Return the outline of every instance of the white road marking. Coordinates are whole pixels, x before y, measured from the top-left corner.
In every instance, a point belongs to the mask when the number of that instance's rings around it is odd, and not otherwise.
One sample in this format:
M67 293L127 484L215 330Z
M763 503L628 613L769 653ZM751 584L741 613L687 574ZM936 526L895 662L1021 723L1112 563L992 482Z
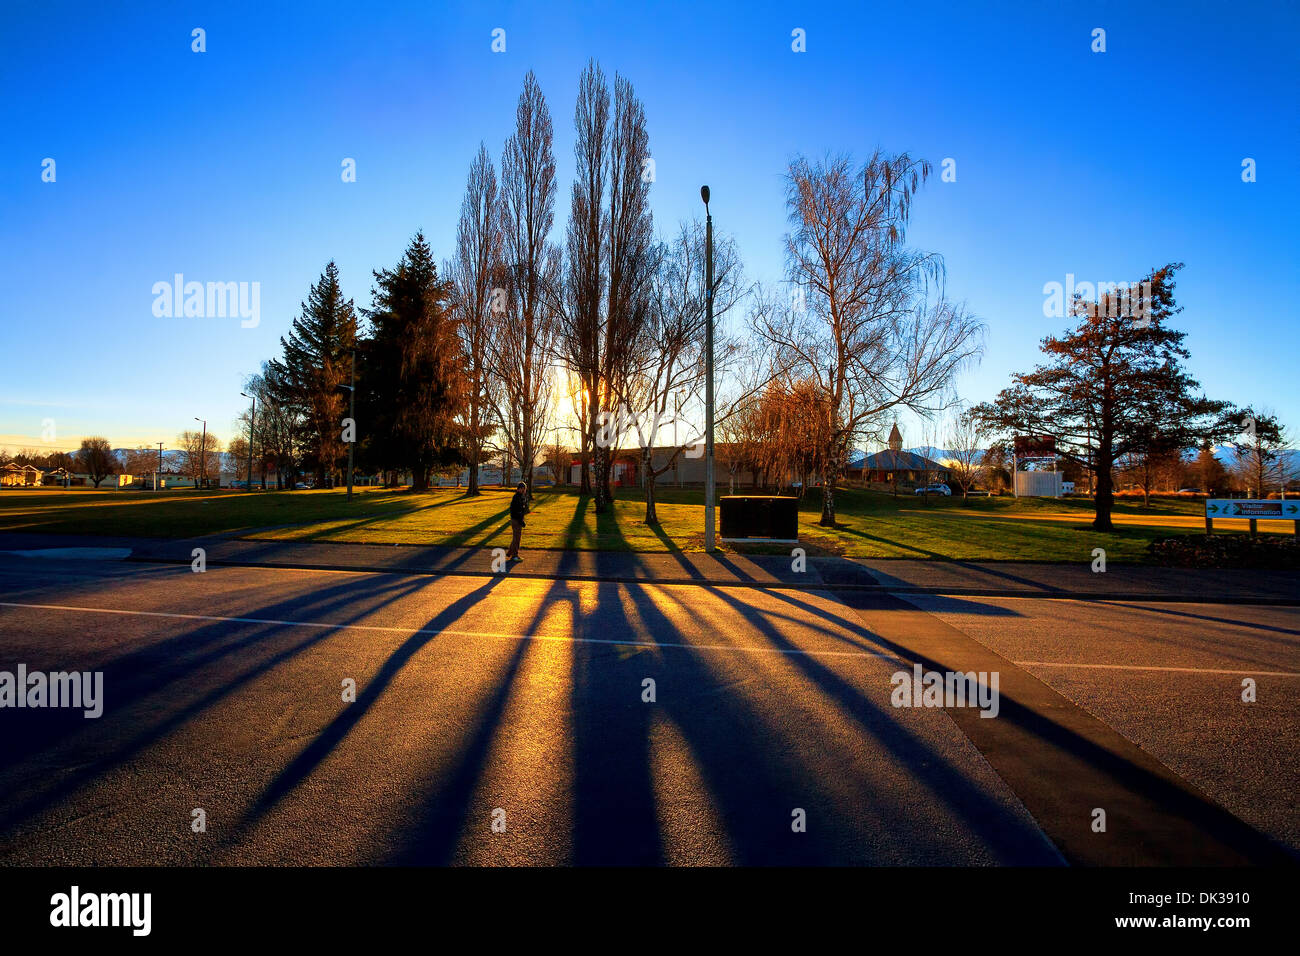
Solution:
M558 635L514 634L445 629L407 628L372 625L330 623L133 610L9 602L0 602L0 607L159 618L208 622L218 622L341 630L355 630L412 635L481 637L521 641L546 641L657 649L684 649L815 657L872 657L893 661L904 667L910 666L894 654L868 650L852 651L788 649L767 647L697 644L682 642L643 642Z
M1033 666L1071 668L1174 672L1209 674L1261 676L1300 677L1300 673L1259 670L1233 670L1227 669L1119 664L1108 664L1034 661L1012 661L1016 666L1027 667Z

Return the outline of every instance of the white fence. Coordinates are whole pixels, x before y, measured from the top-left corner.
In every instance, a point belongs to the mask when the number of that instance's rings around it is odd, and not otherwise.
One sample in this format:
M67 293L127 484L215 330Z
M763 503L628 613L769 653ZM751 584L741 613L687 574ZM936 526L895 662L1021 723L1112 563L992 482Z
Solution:
M1019 497L1060 497L1062 492L1062 472L1026 471L1016 471L1015 476L1015 494Z

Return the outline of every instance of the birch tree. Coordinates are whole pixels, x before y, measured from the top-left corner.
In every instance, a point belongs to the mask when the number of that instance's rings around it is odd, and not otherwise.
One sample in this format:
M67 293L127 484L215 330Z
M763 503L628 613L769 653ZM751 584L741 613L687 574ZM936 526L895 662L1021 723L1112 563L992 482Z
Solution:
M781 362L799 378L811 380L825 398L827 443L820 456L825 465L821 525L835 526L835 491L848 451L861 432L886 411L905 408L924 415L941 411L950 404L949 387L957 372L982 353L982 326L965 309L942 296L943 262L938 255L908 248L905 237L913 198L930 172L929 164L905 154L889 155L876 151L866 164L856 169L846 156L819 161L797 158L787 170L787 201L791 231L786 237L787 279L797 295L791 303L755 310L754 332L772 344Z

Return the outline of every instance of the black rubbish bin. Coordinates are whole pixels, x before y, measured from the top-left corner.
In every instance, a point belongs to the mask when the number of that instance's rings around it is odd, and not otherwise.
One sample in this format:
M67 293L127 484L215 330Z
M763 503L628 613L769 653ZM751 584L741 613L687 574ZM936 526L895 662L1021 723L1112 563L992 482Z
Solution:
M798 498L786 496L732 495L720 497L720 509L721 537L725 540L761 539L793 542L798 540Z

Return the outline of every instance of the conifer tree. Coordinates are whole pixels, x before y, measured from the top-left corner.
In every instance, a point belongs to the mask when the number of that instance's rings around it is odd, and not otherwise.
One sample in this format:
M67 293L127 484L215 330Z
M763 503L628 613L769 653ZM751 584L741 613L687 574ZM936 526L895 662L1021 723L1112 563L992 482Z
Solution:
M330 260L318 282L313 285L288 338L281 338L283 357L279 364L289 403L300 416L305 466L314 470L318 487L323 485L327 477L337 471L347 450L342 438L343 421L347 408L347 394L344 387L349 384L351 351L356 342L356 315L353 300L344 300L336 264Z
M461 413L467 391L460 350L458 321L451 305L452 284L440 279L431 251L422 233L417 233L396 268L374 272L373 308L364 312L373 329L359 351L358 420L364 419L364 455L370 466L386 472L411 471L413 491L428 490L431 471L437 467L464 462L456 417Z

